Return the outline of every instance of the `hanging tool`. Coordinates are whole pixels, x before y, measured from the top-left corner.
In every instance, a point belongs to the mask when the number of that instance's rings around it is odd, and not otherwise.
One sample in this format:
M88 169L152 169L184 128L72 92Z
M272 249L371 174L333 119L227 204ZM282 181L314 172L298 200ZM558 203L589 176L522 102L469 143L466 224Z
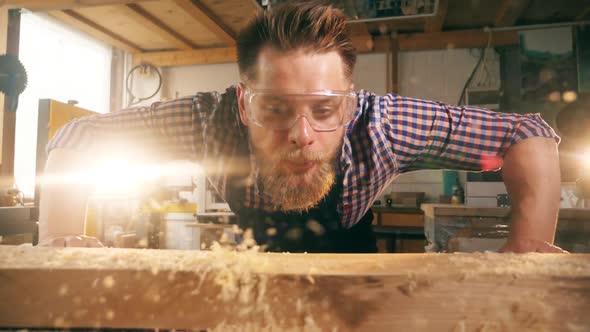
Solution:
M15 112L18 105L18 96L25 90L27 83L27 76L26 71L23 65L16 56L8 55L0 55L0 92L5 93L8 103L8 111Z

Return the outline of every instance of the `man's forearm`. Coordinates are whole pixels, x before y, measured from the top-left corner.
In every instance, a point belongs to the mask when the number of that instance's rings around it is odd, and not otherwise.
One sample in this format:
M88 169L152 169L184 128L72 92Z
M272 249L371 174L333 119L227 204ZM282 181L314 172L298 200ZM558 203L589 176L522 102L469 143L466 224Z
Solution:
M74 151L62 149L56 149L51 152L48 158L42 182L41 189L39 219L39 242L42 242L50 238L71 235L82 235L84 232L84 224L86 209L86 205L90 191L90 187L82 181L77 181L69 177L79 166L83 162L80 154Z
M504 158L503 173L503 178L512 203L511 216L511 226L509 243L516 244L527 241L539 241L553 243L560 204L560 173L557 146L553 139L536 137L526 139L511 147Z

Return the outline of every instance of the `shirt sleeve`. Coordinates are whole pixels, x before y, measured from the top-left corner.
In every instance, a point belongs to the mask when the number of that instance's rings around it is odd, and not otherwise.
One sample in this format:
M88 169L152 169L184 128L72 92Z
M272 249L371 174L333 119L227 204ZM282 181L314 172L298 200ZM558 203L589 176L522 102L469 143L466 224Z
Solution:
M182 98L167 102L158 102L146 107L137 107L109 113L90 116L73 120L58 130L55 136L51 139L46 148L48 154L52 149L62 148L79 150L96 156L117 151L129 155L136 153L143 156L157 156L161 159L195 159L200 152L196 149L195 138L205 125L207 114L215 103L213 94L199 94L195 96Z
M549 125L537 114L517 114L501 113L473 107L448 105L441 103L402 97L390 94L385 96L378 104L383 130L389 141L396 157L398 173L421 169L451 169L476 171L496 169L501 167L503 157L511 146L529 137L540 137L553 138L558 144L560 139Z

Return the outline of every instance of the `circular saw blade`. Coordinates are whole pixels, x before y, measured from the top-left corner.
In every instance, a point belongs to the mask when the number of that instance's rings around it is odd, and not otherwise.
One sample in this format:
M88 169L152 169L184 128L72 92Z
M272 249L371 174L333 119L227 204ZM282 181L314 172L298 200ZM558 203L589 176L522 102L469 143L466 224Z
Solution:
M23 65L16 56L8 55L0 55L0 91L7 95L17 96L23 92L27 84L27 74Z

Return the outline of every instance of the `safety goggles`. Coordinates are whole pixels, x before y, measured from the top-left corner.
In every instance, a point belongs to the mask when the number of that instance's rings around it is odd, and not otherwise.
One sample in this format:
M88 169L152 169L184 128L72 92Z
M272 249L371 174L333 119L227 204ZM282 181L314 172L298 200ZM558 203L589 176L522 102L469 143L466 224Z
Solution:
M292 127L300 117L304 117L315 131L333 131L348 124L352 119L357 106L357 97L354 92L326 90L312 91L283 90L279 91L273 90L250 89L245 87L245 108L248 119L258 126L275 130L286 130Z

